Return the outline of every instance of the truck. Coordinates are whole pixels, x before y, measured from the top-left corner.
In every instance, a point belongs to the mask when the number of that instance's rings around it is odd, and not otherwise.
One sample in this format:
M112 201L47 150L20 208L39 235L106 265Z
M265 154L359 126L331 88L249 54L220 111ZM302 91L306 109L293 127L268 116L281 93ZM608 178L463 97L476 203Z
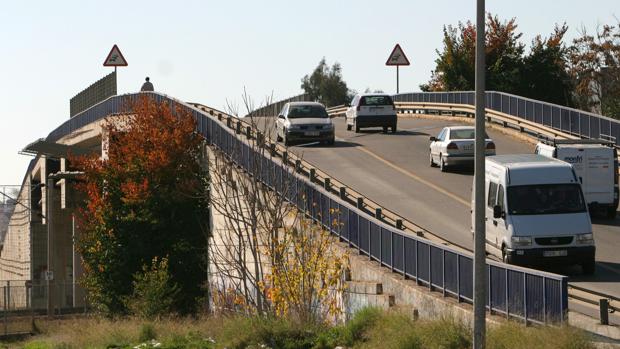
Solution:
M486 246L487 252L500 258L504 263L528 266L545 266L554 264L571 265L581 265L584 274L593 274L595 270L595 244L589 212L577 174L571 165L563 161L535 154L488 156L485 161L485 192ZM472 207L475 207L474 196L472 190ZM474 220L474 214L472 209L472 228Z
M616 217L619 200L618 169L617 151L615 147L615 142L601 139L591 139L555 140L540 140L535 149L535 153L552 158L557 158L572 165L582 186L583 192L591 213L603 213L607 218L612 219Z

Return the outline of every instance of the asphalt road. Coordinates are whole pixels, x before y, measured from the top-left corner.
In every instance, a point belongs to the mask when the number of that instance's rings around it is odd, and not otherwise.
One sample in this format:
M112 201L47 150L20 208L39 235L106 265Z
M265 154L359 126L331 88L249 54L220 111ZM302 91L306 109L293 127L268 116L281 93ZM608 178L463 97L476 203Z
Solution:
M294 146L290 149L323 171L390 210L445 239L469 249L473 248L471 233L470 199L473 176L473 168L461 168L445 173L429 166L429 135L436 135L444 126L461 124L455 121L423 118L399 118L399 132L383 134L379 129L364 131L358 134L347 131L342 118L336 118L336 144L332 146L312 144ZM593 276L583 276L579 267L565 267L546 270L570 276L570 283L620 297L620 218L613 220L593 218L594 230L597 249L597 269ZM497 145L497 154L533 153L534 145L494 129L489 129L488 133Z

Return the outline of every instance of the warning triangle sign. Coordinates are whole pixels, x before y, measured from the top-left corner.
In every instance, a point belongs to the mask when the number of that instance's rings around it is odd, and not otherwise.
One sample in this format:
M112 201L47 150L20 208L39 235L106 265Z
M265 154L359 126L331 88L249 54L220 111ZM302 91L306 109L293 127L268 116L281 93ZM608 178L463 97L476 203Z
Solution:
M128 64L117 45L115 44L108 55L104 62L103 66L127 66Z
M396 44L386 63L386 65L391 66L410 65L410 63L399 44Z

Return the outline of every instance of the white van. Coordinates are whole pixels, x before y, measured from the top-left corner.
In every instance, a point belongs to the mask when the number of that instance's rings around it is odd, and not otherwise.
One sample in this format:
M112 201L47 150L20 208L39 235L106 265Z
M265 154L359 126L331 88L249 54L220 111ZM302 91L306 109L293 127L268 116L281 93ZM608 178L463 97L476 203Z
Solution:
M581 265L585 274L593 274L595 269L595 246L590 218L579 181L571 165L559 160L533 154L503 155L487 157L485 166L486 228L487 251L501 258L505 263L524 265L574 264ZM472 227L474 217L472 211ZM472 208L474 203L472 194Z
M605 140L555 140L553 141L540 141L536 147L535 153L565 161L572 165L582 185L582 189L592 214L602 208L608 218L615 218L619 200L617 152L613 143Z

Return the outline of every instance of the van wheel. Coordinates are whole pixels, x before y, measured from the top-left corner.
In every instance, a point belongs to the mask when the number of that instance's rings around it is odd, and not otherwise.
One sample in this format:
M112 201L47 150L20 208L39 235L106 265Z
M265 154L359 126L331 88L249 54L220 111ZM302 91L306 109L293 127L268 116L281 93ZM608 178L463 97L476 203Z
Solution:
M397 127L395 123L391 128L392 133L396 133L397 131Z
M432 153L429 152L429 161L430 167L436 167L436 163L435 165L433 158Z
M616 207L612 206L607 208L606 217L609 219L615 219L617 214Z
M354 124L355 129L355 133L359 133L360 132L360 128L358 124L357 125L357 121L355 121Z
M387 133L388 131L388 127L387 126L383 126L383 130L382 131L383 133Z
M595 272L595 261L593 260L587 262L582 264L582 270L583 274L588 275L593 275Z
M440 156L439 163L440 170L441 172L445 172L447 171L447 167L443 158L441 154Z

